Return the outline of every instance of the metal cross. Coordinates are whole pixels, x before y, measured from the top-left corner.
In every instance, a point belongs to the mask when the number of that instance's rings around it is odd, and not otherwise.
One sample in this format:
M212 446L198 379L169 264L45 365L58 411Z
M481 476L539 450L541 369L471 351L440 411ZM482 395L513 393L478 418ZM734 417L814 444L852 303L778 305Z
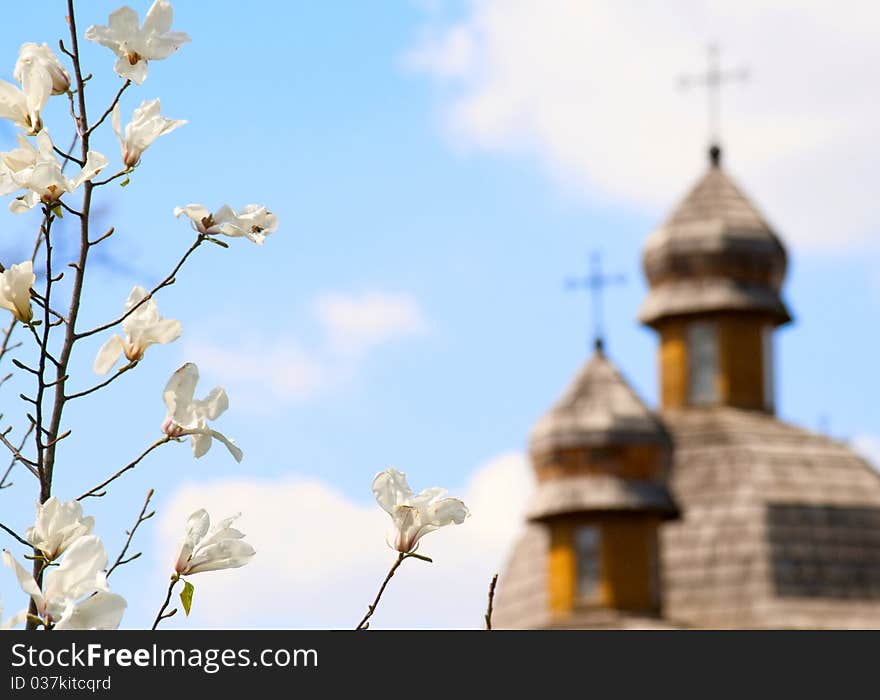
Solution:
M722 86L726 83L745 81L748 77L748 71L744 68L728 71L721 70L718 45L710 45L708 49L708 67L705 73L680 77L679 84L680 88L705 87L707 91L708 103L709 137L711 146L720 147L721 91Z
M625 282L625 277L621 275L605 275L602 271L601 256L600 252L593 252L590 257L590 268L589 273L581 277L572 277L567 279L565 285L567 290L587 289L590 294L592 305L593 337L593 343L596 350L601 351L604 345L603 336L603 320L602 293L605 287Z

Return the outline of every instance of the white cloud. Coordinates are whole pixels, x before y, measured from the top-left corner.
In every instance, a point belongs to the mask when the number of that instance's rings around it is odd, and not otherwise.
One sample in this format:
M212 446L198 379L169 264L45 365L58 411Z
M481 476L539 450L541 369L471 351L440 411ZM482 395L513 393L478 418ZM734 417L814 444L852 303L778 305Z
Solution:
M869 461L876 469L880 469L880 438L874 435L866 434L855 435L851 442L853 449Z
M224 627L353 628L366 610L395 556L384 542L390 519L371 499L355 504L325 482L304 478L289 478L274 480L221 480L182 486L163 510L156 545L162 559L171 559L188 513L205 506L214 519L244 511L237 525L259 552L246 568L192 577L196 590L190 621L168 621L186 627ZM434 558L433 564L410 559L395 575L373 620L375 628L454 627L480 627L485 609L487 587L492 574L499 570L521 525L525 502L532 487L531 474L523 455L511 453L498 456L478 468L463 489L450 488L450 495L463 498L473 514L462 525L446 527L423 538L419 551ZM408 476L415 490L426 486L412 470ZM364 475L364 490L368 494L372 475Z
M880 6L855 0L836 2L725 0L710 3L694 0L639 2L547 0L471 0L465 17L453 25L429 25L406 61L411 67L431 73L442 85L450 130L462 145L488 150L534 155L568 187L581 192L591 201L636 205L659 219L701 171L707 127L705 94L676 90L678 76L704 68L706 42L718 41L728 67L748 66L752 77L748 84L727 87L722 98L726 162L787 239L805 245L830 247L865 241L875 232L873 174L880 150L875 134L880 115L880 85L873 72L880 59Z
M319 393L336 388L356 374L368 353L387 343L426 331L427 324L418 302L408 294L369 292L359 295L336 293L321 296L311 304L311 310L320 327L320 336L315 347L308 347L288 333L275 337L258 329L244 330L232 339L221 343L196 331L182 346L183 355L223 383L236 389L236 400L252 408L267 407L267 399L277 402L308 399ZM249 323L238 323L238 328L251 329Z
M229 378L234 384L250 386L253 392L263 398L267 395L275 399L296 398L307 398L326 384L326 369L319 360L303 350L295 339L289 336L270 339L256 333L240 338L236 344L221 345L199 338L185 342L185 357L193 358L200 367L208 370L217 377Z
M408 295L371 292L357 297L338 293L326 295L316 300L313 306L314 313L324 328L331 347L344 354L359 355L375 346L396 338L421 333L427 328L421 309L415 300Z

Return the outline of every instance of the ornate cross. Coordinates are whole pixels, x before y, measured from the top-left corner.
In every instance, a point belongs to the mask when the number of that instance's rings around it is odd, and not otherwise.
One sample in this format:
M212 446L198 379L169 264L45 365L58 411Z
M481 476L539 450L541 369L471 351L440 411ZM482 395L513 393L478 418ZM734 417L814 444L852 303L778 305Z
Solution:
M605 275L602 271L601 256L599 252L593 252L590 257L590 270L586 275L579 277L571 277L566 280L566 290L572 290L585 289L590 293L592 305L593 337L593 343L596 350L601 351L604 345L603 334L602 295L604 288L625 282L625 277L621 275Z
M748 77L748 71L744 68L728 71L721 70L719 51L717 45L710 45L708 49L708 67L705 73L699 74L682 76L678 81L681 88L700 87L705 87L707 91L710 146L720 148L720 130L721 88L726 83L745 81Z

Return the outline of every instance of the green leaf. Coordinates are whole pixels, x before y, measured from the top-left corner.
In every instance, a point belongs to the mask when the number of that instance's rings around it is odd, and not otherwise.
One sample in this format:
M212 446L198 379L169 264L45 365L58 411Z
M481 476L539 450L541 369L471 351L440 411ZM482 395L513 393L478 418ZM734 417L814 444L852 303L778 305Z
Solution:
M52 208L52 212L58 219L62 219L63 217L63 211L60 203Z
M126 187L130 182L130 178L126 178L120 183L120 187Z
M191 613L190 612L194 590L194 586L189 581L185 581L184 588L180 594L180 599L187 616Z

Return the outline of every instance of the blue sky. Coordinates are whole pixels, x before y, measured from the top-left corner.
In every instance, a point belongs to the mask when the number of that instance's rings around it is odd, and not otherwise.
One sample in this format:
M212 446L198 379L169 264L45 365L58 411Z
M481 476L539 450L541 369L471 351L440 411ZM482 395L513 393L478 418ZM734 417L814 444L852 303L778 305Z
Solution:
M184 360L202 367L201 395L219 383L227 387L232 405L217 425L246 451L239 466L219 446L196 462L185 445L166 446L117 485L107 498L86 503L113 557L148 488L155 487L159 523L148 524L136 544L145 557L115 574L114 589L131 598L126 625L142 627L161 600L164 574L190 498L242 510L242 530L262 533L253 513L302 509L325 498L357 515L373 507L369 486L375 472L392 464L409 473L414 487L487 488L502 502L520 497L527 431L586 359L589 300L562 290L565 277L585 271L590 251L602 250L608 271L625 274L628 284L608 292L605 309L609 352L649 404L656 400L655 339L634 320L645 290L638 259L642 240L702 172L704 141L703 99L675 91L676 70L700 69L706 39L720 36L734 57L756 62L754 84L731 89L726 131L731 171L779 228L792 258L785 294L798 322L778 333L778 404L782 418L871 446L880 432L875 369L880 284L867 159L876 156L877 144L858 141L872 115L857 74L825 88L839 109L832 113L819 91L779 85L788 68L783 48L769 56L750 28L791 22L792 7L771 12L754 2L707 11L679 2L643 50L652 60L630 62L614 53L653 24L659 4L642 11L599 2L570 18L557 3L471 3L213 2L176 1L175 27L194 39L172 58L151 64L147 82L124 97L124 120L141 100L160 96L164 115L190 122L151 146L127 188L105 188L101 223L118 227L89 283L85 319L98 322L118 313L132 285L159 281L193 239L187 224L171 216L174 205L264 202L279 215L280 228L261 248L237 239L227 250L205 245L158 300L162 315L182 320L185 335L175 345L151 347L143 364L106 392L83 400L67 417L74 434L61 451L56 493L71 498L136 456L159 435L164 381ZM347 549L350 527L317 509L313 526L335 545L306 560L327 591L345 571L344 556L364 565L331 603L306 600L317 594L298 573L279 580L302 584L300 601L279 603L271 623L253 611L244 590L273 596L271 568L206 576L205 587L221 586L201 611L198 591L192 625L343 626L366 602L387 559L380 517L369 554ZM0 28L0 77L10 80L17 48L24 41L56 43L64 28L62 2L20 8ZM411 613L428 595L400 581L400 602L385 619L386 625L465 624L455 598L416 618ZM118 86L109 50L83 42L93 114L102 109ZM0 493L1 519L22 530L31 522L35 483L17 468L14 488ZM791 26L790 51L819 85L824 74L802 50L824 32L819 12ZM461 570L436 564L431 585L466 596L475 612L482 606L483 572L456 589ZM25 250L37 217L4 214L3 262ZM832 53L842 67L871 56L864 21L843 25L856 38ZM104 23L115 2L80 2L79 26ZM287 572L299 570L296 545L273 554L254 541L259 553ZM76 362L77 387L91 382L89 367L103 336L84 346ZM64 99L55 98L46 121L58 141L67 140ZM501 532L477 537L499 560L514 527L505 520ZM13 577L1 575L0 589L7 611L17 608ZM116 163L118 147L108 127L94 145ZM250 502L229 504L229 486L249 495ZM14 135L0 129L0 147L9 148ZM4 386L4 408L18 394ZM300 531L302 550L316 545Z

